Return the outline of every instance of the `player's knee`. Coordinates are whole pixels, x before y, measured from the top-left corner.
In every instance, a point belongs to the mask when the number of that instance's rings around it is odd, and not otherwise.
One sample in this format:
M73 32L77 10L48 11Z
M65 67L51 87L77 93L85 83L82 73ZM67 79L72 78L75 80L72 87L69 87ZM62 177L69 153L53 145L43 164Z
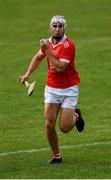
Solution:
M52 132L54 129L55 128L53 123L51 123L48 121L45 122L45 127L48 132Z
M70 130L65 126L60 126L60 130L64 133L68 133Z

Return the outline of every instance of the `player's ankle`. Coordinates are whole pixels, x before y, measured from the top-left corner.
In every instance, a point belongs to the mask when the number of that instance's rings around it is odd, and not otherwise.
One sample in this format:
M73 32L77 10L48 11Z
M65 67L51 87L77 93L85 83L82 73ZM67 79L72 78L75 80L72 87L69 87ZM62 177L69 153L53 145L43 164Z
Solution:
M58 158L56 159L61 158L61 153L59 152L53 152L53 158Z

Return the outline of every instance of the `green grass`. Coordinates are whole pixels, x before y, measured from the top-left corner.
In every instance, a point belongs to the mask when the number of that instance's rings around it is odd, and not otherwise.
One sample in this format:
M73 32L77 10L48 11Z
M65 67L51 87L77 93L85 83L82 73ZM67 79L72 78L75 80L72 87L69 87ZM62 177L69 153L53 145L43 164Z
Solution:
M110 81L111 57L111 5L110 0L58 0L54 1L48 0L47 1L43 0L39 1L35 0L1 0L0 3L0 179L12 178L16 179L23 178L29 179L29 178L64 179L71 179L83 178L87 179L96 178L111 178L111 101L110 94L111 85ZM36 81L36 89L34 93L31 97L28 97L25 87L19 83L18 79L19 75L23 74L27 68L29 63L39 48L39 40L50 36L48 29L48 25L51 17L56 14L62 14L66 16L68 22L67 35L75 42L76 48L76 64L81 76L80 93L78 104L82 111L86 122L86 127L84 132L80 134L75 130L73 130L68 134L61 133L57 125L57 130L59 138L60 146L67 146L67 149L61 148L61 150L63 157L63 163L59 165L49 166L47 162L51 155L51 151L49 150L37 152L11 154L3 156L1 153L16 152L24 150L31 150L35 149L48 148L49 146L45 135L43 111L44 105L43 98L45 83L47 75L47 65L46 60L44 60L37 71L33 73L30 82L35 79ZM93 145L93 143L101 143L97 144Z

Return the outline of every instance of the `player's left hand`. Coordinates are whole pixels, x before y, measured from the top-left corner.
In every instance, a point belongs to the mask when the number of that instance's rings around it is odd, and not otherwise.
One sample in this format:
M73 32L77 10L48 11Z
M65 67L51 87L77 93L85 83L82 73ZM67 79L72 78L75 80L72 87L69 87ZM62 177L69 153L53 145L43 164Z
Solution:
M50 46L49 40L47 39L41 39L40 42L41 49L42 47L44 50L48 50Z

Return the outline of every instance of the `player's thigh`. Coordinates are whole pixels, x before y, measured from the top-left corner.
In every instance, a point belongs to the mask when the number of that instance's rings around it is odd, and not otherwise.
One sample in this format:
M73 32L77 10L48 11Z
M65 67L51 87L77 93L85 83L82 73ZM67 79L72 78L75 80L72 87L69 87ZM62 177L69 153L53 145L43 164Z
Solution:
M45 103L44 111L44 115L45 121L46 121L52 124L55 124L59 111L60 107L60 105L51 103Z
M74 116L74 109L70 108L61 108L60 117L60 124L59 122L60 126L61 131L62 130L66 130L67 131L73 128L74 124L73 118Z

